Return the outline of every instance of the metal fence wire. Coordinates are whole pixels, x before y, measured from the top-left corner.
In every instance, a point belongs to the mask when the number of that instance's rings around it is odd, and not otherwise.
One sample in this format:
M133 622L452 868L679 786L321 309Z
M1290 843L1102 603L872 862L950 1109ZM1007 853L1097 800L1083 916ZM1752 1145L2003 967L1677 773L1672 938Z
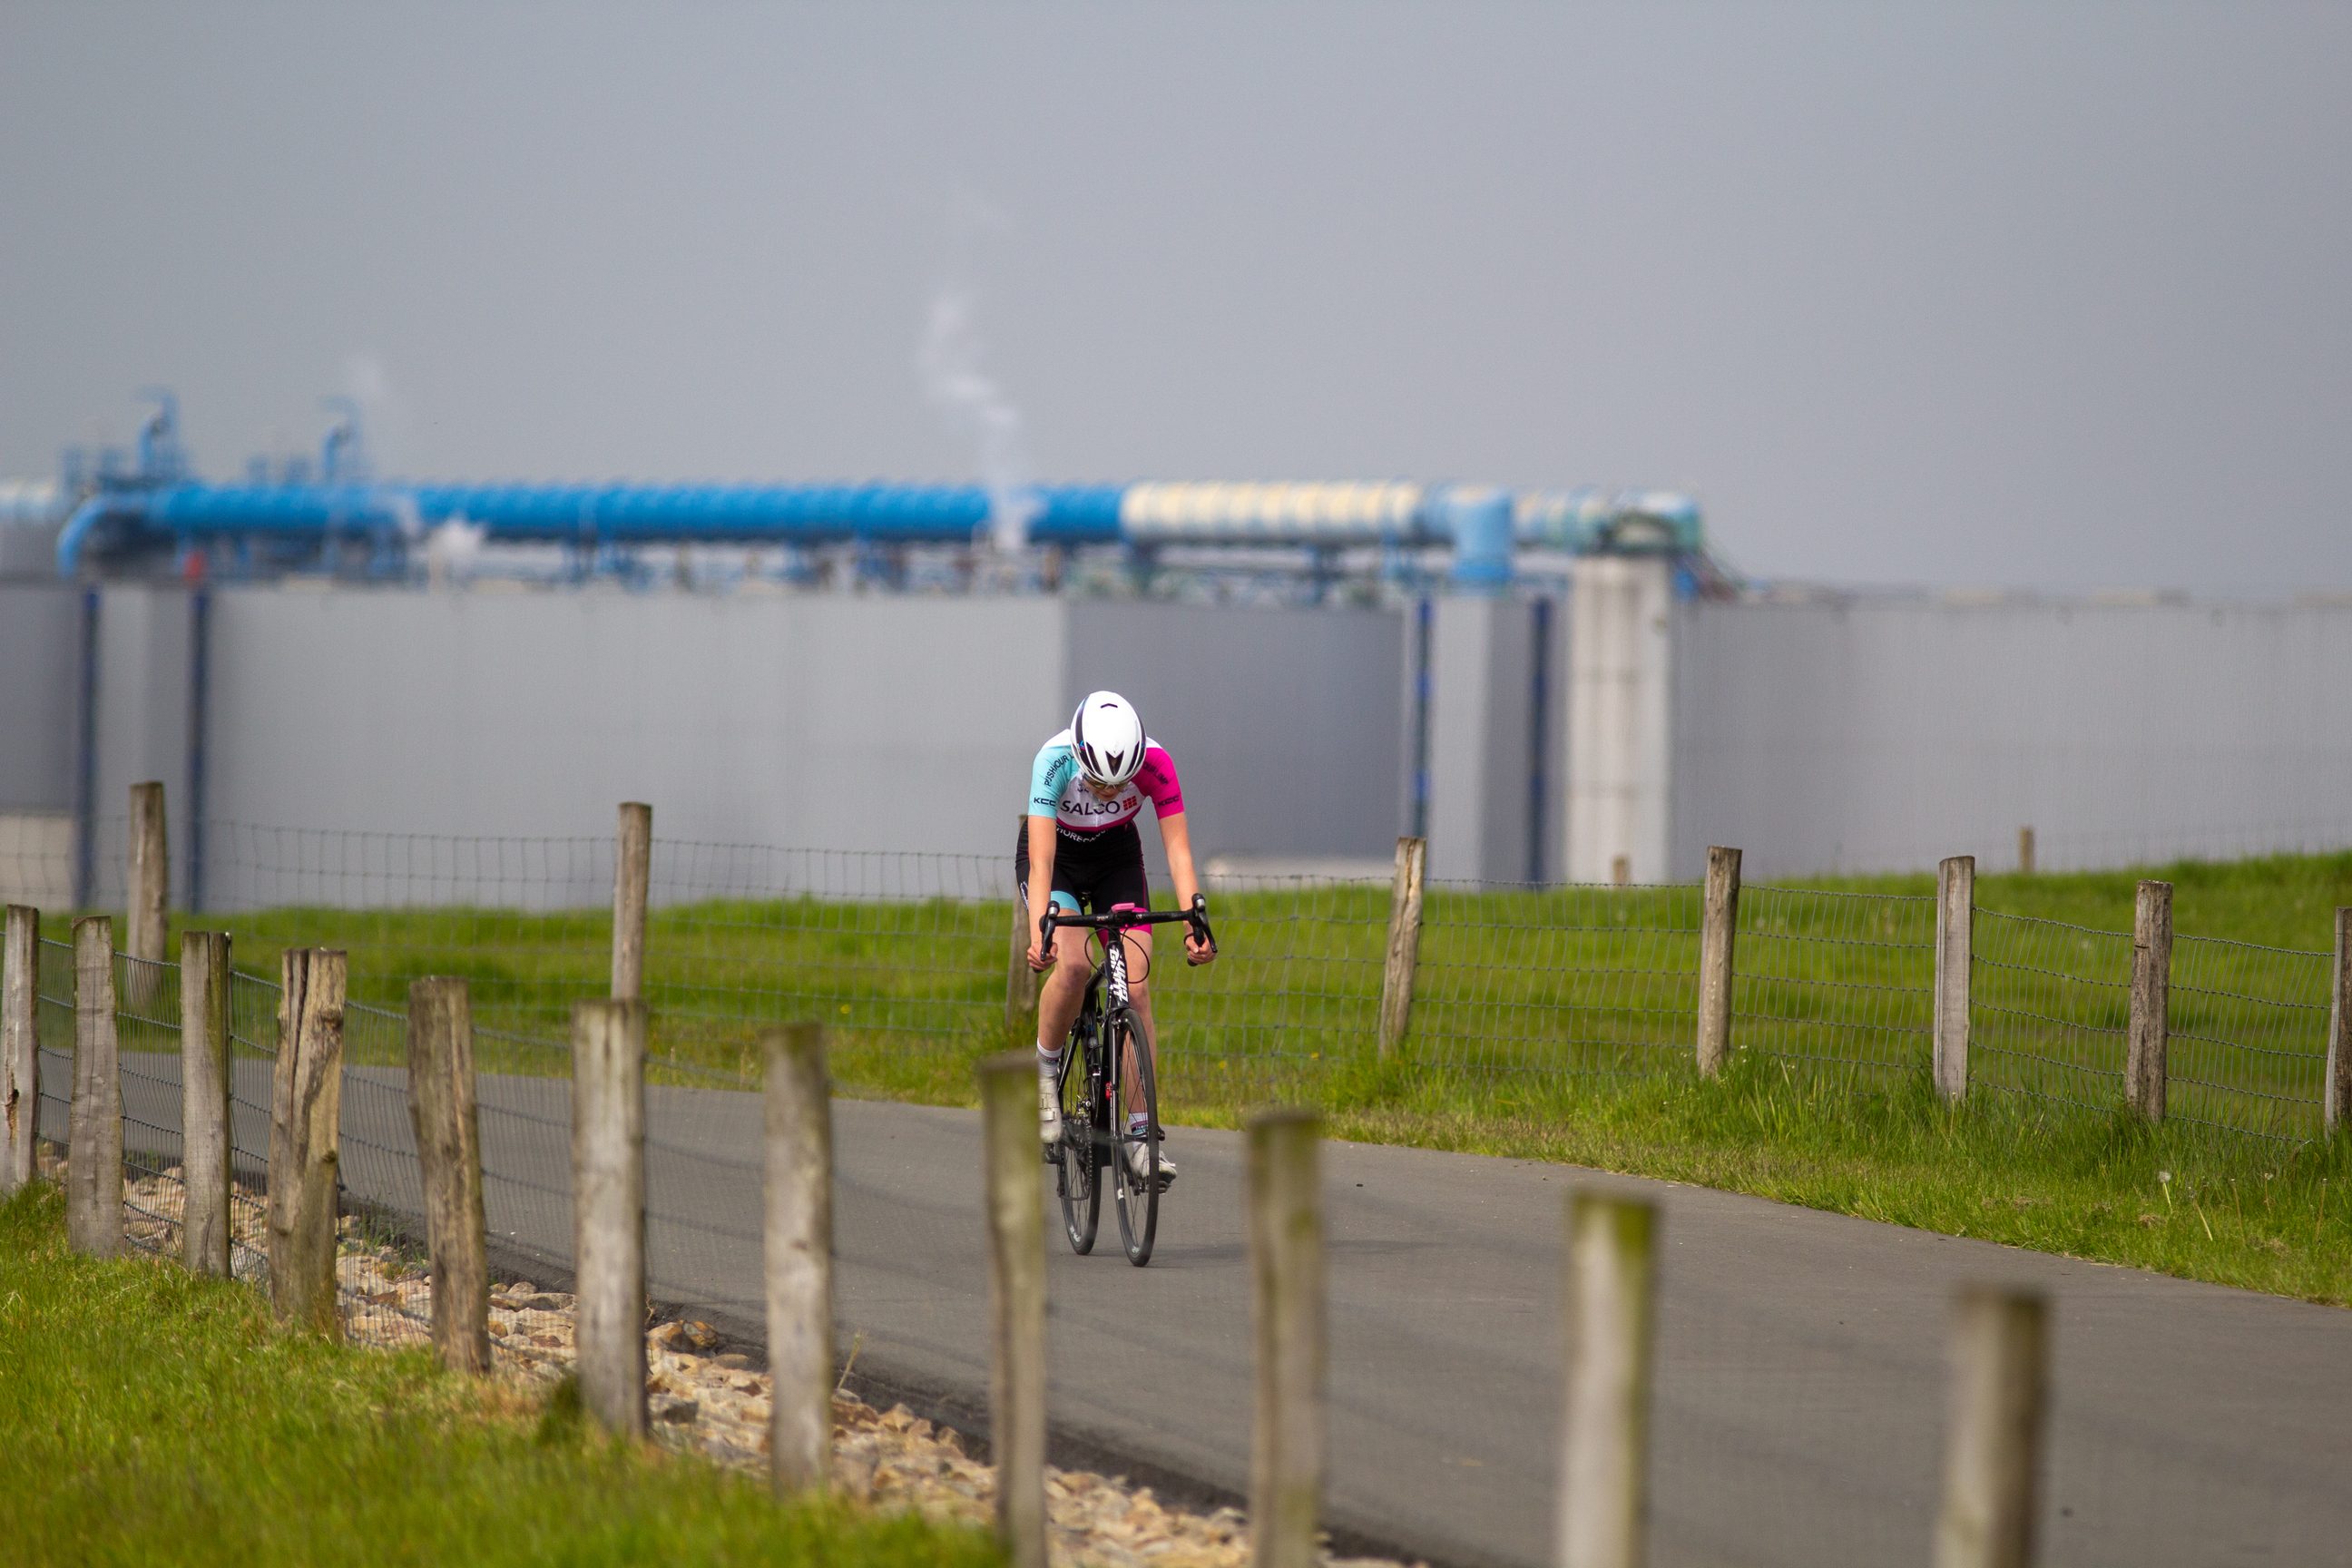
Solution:
M1970 1039L1971 1079L1997 1090L2094 1110L2108 1110L2121 1103L2133 950L2133 935L1980 910L1974 916Z
M1927 1067L1932 1053L1936 902L1934 897L1851 893L1760 887L1741 890L1735 942L1734 1038L1738 1047L1850 1073L1859 1087L1885 1089Z
M261 1211L279 988L268 978L286 947L328 945L349 953L341 1166L346 1193L344 1309L356 1331L393 1339L423 1331L421 1190L405 1096L407 985L424 974L460 974L472 984L487 1212L496 1271L511 1279L568 1278L571 1256L569 1010L611 988L613 845L594 838L468 839L299 832L214 823L204 837L234 904L231 1010L238 1275L264 1276ZM837 1064L872 1068L929 1056L961 1081L963 1058L1003 1047L1013 922L1011 855L858 854L662 840L655 843L645 982L652 1010L647 1141L649 1281L660 1301L757 1322L760 1237L711 1197L759 1180L758 1028L814 1016L831 1026ZM1688 1069L1695 1035L1702 895L1697 887L1530 887L1433 883L1426 889L1411 1025L1398 1055L1410 1068L1466 1082L1537 1074L1626 1079ZM1391 896L1386 882L1260 879L1214 897L1223 961L1192 970L1172 933L1160 932L1152 976L1167 1104L1228 1103L1289 1092L1368 1057L1377 1025ZM1926 897L1751 886L1738 900L1734 1045L1880 1091L1924 1070L1931 1054L1936 900ZM2299 1140L2317 1133L2332 955L2179 936L2173 946L2169 1114L2222 1135ZM1974 928L1972 1079L1986 1089L2109 1111L2121 1102L2131 936L1979 909ZM116 959L131 1234L151 1250L178 1247L180 1116L177 967ZM62 1138L74 1046L71 943L40 943L44 1131Z
M412 1342L429 1334L429 1317L395 1283L424 1277L412 1224L421 1212L413 1145L388 1147L381 1135L391 1100L405 1123L404 1078L387 1069L347 1067L342 1082L341 1157L348 1194L383 1192L394 1203L347 1202L338 1256L338 1308L348 1334L379 1342ZM185 1200L179 967L117 953L114 958L118 1066L123 1130L125 1239L144 1254L177 1258L183 1254ZM231 1273L265 1291L268 1286L267 1183L271 1076L276 1056L278 986L248 974L232 975L230 1004ZM76 1049L73 944L46 938L39 943L38 1023L41 1056L39 1125L44 1140L61 1146L68 1124ZM375 1055L404 1057L404 1044L383 1039L385 1019L362 1015L345 1021Z
M2174 936L2168 1010L2168 1117L2231 1132L2287 1140L2313 1139L2321 1133L2321 1102L2330 1014L2333 954L2272 948L2231 941Z
M1696 1005L1701 903L1698 889L1678 886L1551 888L1434 883L1426 891L1407 1056L1425 1067L1476 1074L1534 1072L1631 1077L1664 1070L1690 1046ZM1375 958L1385 931L1387 892L1383 889ZM1377 962L1370 979L1375 1002L1381 978Z

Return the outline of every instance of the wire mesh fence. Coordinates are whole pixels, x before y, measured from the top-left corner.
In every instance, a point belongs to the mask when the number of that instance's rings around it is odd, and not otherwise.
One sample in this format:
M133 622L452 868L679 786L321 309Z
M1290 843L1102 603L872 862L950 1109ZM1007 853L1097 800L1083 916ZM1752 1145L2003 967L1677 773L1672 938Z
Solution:
M560 1279L571 1271L569 1010L611 989L613 844L602 839L341 835L215 823L205 835L227 901L236 963L230 994L239 1273L258 1278L279 952L295 945L340 947L349 954L341 1147L348 1222L345 1310L359 1331L421 1331L421 1187L406 1102L405 990L425 973L464 976L473 994L487 1215L499 1270ZM756 1321L760 1237L723 1201L760 1178L757 1036L762 1025L814 1017L830 1025L837 1062L933 1054L950 1064L1003 1045L1013 921L1011 857L829 852L659 839L655 843L645 971L653 1017L647 1112L648 1267L657 1300ZM1426 891L1404 1067L1467 1088L1514 1075L1622 1079L1690 1070L1704 902L1698 887L1531 887L1432 883ZM1372 1055L1391 900L1385 884L1302 878L1264 881L1215 900L1223 962L1193 970L1162 932L1152 973L1165 1105L1232 1104L1297 1093ZM1932 1049L1936 900L1923 896L1751 886L1739 897L1734 1044L1864 1090L1884 1091L1925 1070ZM2183 937L2174 946L2171 1113L2221 1134L2305 1139L2318 1131L2331 955ZM2131 936L1979 909L1975 921L1972 1079L1983 1088L2106 1111L2120 1104ZM180 1110L177 967L119 957L116 974L132 1223L144 1246L176 1247ZM41 943L46 1127L63 1131L73 1042L71 946Z
M185 1204L179 967L119 953L114 956L115 1016L123 1138L125 1239L152 1257L180 1257ZM233 974L230 1003L231 1274L265 1290L268 1285L267 1189L271 1072L276 1058L278 986L256 976ZM382 1342L413 1342L429 1331L429 1320L391 1286L399 1277L423 1274L413 1223L422 1205L413 1200L379 1206L362 1200L346 1206L338 1254L339 1310L348 1333ZM341 1150L349 1190L415 1193L415 1152L385 1145L386 1089L405 1121L404 1085L384 1083L386 1069L350 1068L344 1073ZM76 971L71 942L41 941L37 999L41 1056L39 1126L44 1139L60 1145L68 1124L76 1049ZM362 1016L345 1023L385 1055L401 1048L382 1040L383 1020Z
M1161 1085L1167 1098L1255 1099L1339 1061L1371 1037L1377 1023L1390 896L1387 887L1294 877L1219 898L1213 921L1221 949L1219 963L1197 969L1184 964L1174 931L1158 933L1149 981L1159 1032Z
M2133 950L2133 936L2045 920L1979 910L1974 921L1970 1055L1972 1079L1995 1089L2093 1110L2107 1110L2121 1103Z
M1735 951L1734 1036L1740 1047L1849 1073L1858 1086L1883 1090L1927 1067L1932 1049L1936 900L1933 897L1851 893L1758 887L1741 891Z
M1423 1066L1463 1073L1536 1072L1632 1078L1663 1070L1692 1044L1698 963L1700 896L1692 887L1506 887L1433 884L1426 897L1406 1057ZM1380 978L1377 965L1371 978L1376 1000Z
M1010 857L832 852L667 840L654 846L644 987L653 1011L656 1081L722 1082L757 1073L753 1045L760 1026L814 1016L865 1043L950 1038L971 1034L1002 1013L1012 893ZM408 982L429 973L468 980L478 1026L478 1062L485 1071L543 1071L546 1044L565 1039L572 1004L610 992L614 850L610 841L291 833L230 824L217 837L244 913L232 919L241 962L269 963L283 947L330 945L351 953L352 998L381 1009L404 1008Z
M423 973L459 973L473 982L484 1192L501 1357L554 1363L570 1350L554 1313L522 1308L513 1280L563 1287L572 1269L569 1009L611 989L610 847L571 839L396 851L383 839L299 865L320 836L286 836L293 882L306 900L228 917L237 963L230 991L236 1275L265 1287L268 1113L278 1044L278 952L299 944L350 953L340 1141L346 1229L337 1270L343 1322L355 1339L413 1343L427 1333L422 1182L407 1107L405 985ZM761 1102L752 1047L761 1024L816 1016L852 1048L968 1051L1002 1047L1012 925L1009 858L795 852L657 841L646 970L656 1023L646 1116L647 1291L660 1306L754 1337L762 1322ZM1777 1517L1818 1561L1881 1561L1900 1552L1934 1482L1928 1428L1899 1418L1933 1395L1939 1362L1857 1342L1841 1333L1793 1337L1783 1328L1663 1335L1654 1450L1662 1507L1702 1552ZM1698 887L1554 888L1433 884L1427 889L1404 1066L1465 1086L1538 1075L1619 1080L1691 1070L1704 899ZM1189 970L1164 931L1153 980L1170 1102L1265 1099L1371 1056L1391 900L1386 885L1299 879L1217 897L1223 963ZM1733 1023L1736 1047L1862 1091L1891 1089L1928 1065L1935 993L1936 900L1919 896L1750 886L1738 900ZM2179 936L2173 946L2169 1115L2221 1137L2307 1138L2318 1133L2332 955ZM2119 1106L2133 950L2130 934L1979 909L1974 920L1972 1077L1983 1089L2107 1111ZM131 1241L152 1254L176 1254L182 1209L178 969L120 956L115 962ZM62 1136L74 1046L72 944L54 938L39 944L45 1132ZM2070 1498L2112 1500L2128 1489L2119 1469L2068 1479ZM1788 1437L1789 1414L1809 1404L1828 1413L1814 1448ZM593 904L557 902L582 864L602 879ZM510 901L497 908L446 901L467 878ZM1742 1416L1727 1426L1717 1407L1727 1380L1742 1388Z
M2172 948L2168 1058L2168 1116L2231 1132L2289 1140L2311 1139L2321 1132L2321 1100L2329 1023L2333 955L2177 934Z

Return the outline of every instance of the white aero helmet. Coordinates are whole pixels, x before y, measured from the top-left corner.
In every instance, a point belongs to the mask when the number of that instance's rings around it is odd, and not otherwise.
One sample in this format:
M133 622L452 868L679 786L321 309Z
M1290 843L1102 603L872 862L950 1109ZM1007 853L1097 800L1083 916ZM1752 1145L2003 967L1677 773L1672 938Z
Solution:
M1123 785L1135 776L1143 763L1147 740L1141 721L1132 705L1116 692L1098 690L1088 695L1078 706L1071 721L1071 750L1087 778L1108 788Z

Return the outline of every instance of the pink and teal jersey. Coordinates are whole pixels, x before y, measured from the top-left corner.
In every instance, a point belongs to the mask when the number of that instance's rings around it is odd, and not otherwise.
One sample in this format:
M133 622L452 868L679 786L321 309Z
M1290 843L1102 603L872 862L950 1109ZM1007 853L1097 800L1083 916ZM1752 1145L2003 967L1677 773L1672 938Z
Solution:
M1134 777L1107 802L1089 790L1072 750L1073 733L1066 728L1047 741L1034 762L1028 814L1055 816L1062 832L1078 834L1098 832L1134 821L1147 797L1153 803L1159 818L1181 813L1185 808L1176 771L1168 752L1147 736L1144 765Z

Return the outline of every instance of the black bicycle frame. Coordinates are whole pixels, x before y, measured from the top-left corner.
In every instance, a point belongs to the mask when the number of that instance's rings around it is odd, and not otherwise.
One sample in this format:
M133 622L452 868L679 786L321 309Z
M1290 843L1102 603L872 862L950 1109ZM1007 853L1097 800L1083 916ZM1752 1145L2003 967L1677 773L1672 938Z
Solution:
M1086 929L1102 933L1104 958L1091 977L1079 1012L1081 1021L1096 1012L1097 987L1108 986L1110 1005L1099 1009L1100 1026L1094 1031L1089 1048L1105 1058L1101 1083L1089 1083L1089 1096L1114 1093L1119 1087L1123 1064L1112 1058L1108 1040L1110 1021L1123 1012L1129 1017L1129 1039L1137 1049L1148 1048L1134 1026L1123 933L1128 930L1157 924L1185 922L1213 952L1217 945L1205 914L1204 900L1196 897L1193 909L1179 910L1150 910L1124 907L1092 915L1063 912L1050 906L1039 921L1044 951L1051 952L1055 930L1064 927ZM1064 1073L1076 1069L1076 1063L1065 1063Z

